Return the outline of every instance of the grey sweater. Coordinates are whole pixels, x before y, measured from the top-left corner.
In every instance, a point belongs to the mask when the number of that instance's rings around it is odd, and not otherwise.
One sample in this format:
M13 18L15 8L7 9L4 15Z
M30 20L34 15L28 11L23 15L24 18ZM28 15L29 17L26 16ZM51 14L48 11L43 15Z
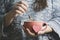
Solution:
M32 5L34 1L35 0L24 0L28 3L29 7L28 10L25 14L16 16L13 22L10 26L9 28L5 28L3 29L3 33L6 33L4 34L8 36L4 39L11 40L60 40L59 37L60 39L60 8L59 10L60 6L59 3L60 5L60 1L58 0L47 0L48 6L49 7L47 7L43 10L39 12L37 12L33 11ZM43 21L47 22L50 27L51 25L51 27L54 31L50 33L45 34L34 37L30 37L25 34L22 28L22 26L23 22L29 20L29 16L27 15L29 15L36 21ZM10 2L6 1L8 2L7 3L11 4L9 5L11 6L7 6L8 4L6 6L6 10L5 10L3 5L1 4L0 5L1 5L3 6L0 6L0 16L3 12L3 15L6 11L7 13L8 7L9 7L9 10L11 10L12 5L10 5L14 3L10 3L13 2L15 3L21 0L13 0L15 1L10 0ZM1 3L4 1L1 0L1 1ZM12 28L12 26L13 26L13 27ZM3 39L3 38L2 37L2 39Z

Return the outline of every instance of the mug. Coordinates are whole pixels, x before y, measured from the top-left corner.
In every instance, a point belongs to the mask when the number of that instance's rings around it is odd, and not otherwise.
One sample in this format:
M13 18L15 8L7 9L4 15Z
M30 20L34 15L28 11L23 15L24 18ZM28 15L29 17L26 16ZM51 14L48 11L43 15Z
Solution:
M47 24L44 22L32 21L27 21L29 22L24 22L23 27L24 25L25 30L27 27L31 32L35 33L39 33L37 32L42 31L46 29L47 28Z

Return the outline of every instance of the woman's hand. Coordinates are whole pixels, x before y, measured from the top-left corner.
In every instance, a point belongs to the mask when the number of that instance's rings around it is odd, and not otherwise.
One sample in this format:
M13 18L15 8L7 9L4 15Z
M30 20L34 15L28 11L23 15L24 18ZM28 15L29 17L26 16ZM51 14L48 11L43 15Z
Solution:
M28 28L23 28L25 32L28 36L36 36L34 32L33 34Z
M9 26L12 22L15 16L17 16L17 14L21 14L20 15L27 11L28 5L24 2L26 1L21 1L17 3L13 6L13 7L11 11L7 12L5 18L4 22L4 26Z
M27 3L25 1L21 1L17 3L13 6L12 13L18 14L22 14L26 12L28 7Z
M52 28L48 26L47 27L46 29L42 31L40 30L37 34L38 35L42 35L46 33L52 32ZM37 35L34 33L33 33L27 28L24 30L28 35L35 36Z

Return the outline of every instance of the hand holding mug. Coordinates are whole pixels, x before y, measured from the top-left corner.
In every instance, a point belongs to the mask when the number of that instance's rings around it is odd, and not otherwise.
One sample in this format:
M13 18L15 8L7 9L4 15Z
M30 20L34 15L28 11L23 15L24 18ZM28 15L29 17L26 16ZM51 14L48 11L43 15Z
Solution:
M47 25L45 22L39 22L35 21L31 21L29 22L24 22L24 25L23 25L26 30L27 28L28 33L32 35L33 33L33 35L37 35L39 31L43 31L47 28L46 24Z

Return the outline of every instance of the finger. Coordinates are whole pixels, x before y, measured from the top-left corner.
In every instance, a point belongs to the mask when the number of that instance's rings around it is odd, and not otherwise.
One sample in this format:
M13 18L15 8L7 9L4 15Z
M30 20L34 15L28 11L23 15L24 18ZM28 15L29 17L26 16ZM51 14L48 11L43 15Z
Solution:
M16 13L23 15L23 13L21 11L17 10L16 9Z
M17 3L22 4L27 7L28 7L27 2L23 1L21 1Z
M36 34L33 33L27 28L28 33L33 36Z
M25 13L25 10L19 6L17 6L17 9L23 13Z
M27 7L22 4L21 4L16 5L19 6L25 10L26 12L27 10L27 8L29 7Z

